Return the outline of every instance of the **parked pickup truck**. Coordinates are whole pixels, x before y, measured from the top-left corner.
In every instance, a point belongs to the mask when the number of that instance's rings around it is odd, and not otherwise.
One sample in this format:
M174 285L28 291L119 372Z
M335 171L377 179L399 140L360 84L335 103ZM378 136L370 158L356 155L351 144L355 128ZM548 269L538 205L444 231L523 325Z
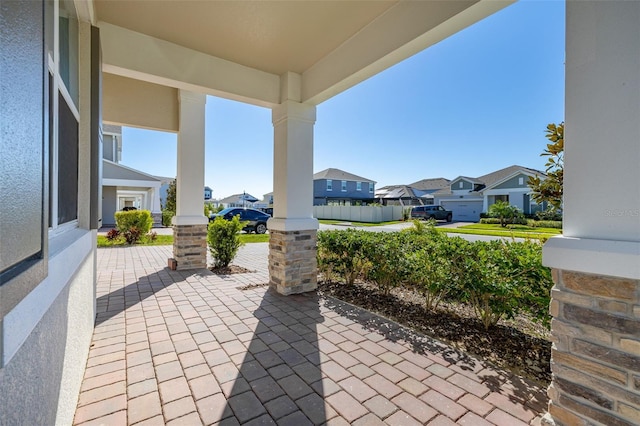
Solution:
M446 210L441 206L437 205L429 205L425 206L417 206L412 208L411 213L411 219L421 219L426 220L430 219L441 220L445 220L448 222L452 222L452 211Z

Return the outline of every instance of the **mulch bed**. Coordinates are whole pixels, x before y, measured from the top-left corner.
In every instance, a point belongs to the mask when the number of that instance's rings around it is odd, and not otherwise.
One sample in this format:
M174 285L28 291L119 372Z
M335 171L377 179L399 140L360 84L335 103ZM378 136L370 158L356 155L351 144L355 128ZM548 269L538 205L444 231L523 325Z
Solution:
M446 343L454 348L491 363L544 386L549 385L551 378L550 364L551 348L550 335L547 329L523 316L507 321L503 321L488 330L473 315L473 311L469 306L443 303L434 311L425 309L421 296L413 292L401 289L394 289L390 294L386 295L378 291L377 287L366 283L358 283L351 285L340 283L320 282L318 286L319 292L386 317L412 329Z
M256 272L237 265L232 264L225 267L218 268L212 267L208 269L215 274L220 275L229 275L236 274L249 273Z

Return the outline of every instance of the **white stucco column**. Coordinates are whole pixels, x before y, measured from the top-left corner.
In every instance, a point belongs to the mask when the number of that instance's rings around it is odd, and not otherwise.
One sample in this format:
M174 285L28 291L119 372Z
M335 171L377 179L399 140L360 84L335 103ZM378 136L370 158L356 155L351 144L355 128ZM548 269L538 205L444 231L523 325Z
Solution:
M553 268L554 287L551 305L553 345L549 411L542 424L640 424L640 412L640 261L640 2L628 1L587 2L567 1L566 56L564 203L563 236L551 238L543 248L543 263Z
M640 2L567 2L565 156L564 179L564 216L563 237L551 238L545 247L545 263L549 266L585 272L640 279Z
M174 219L174 224L183 225L206 224L208 220L203 216L204 161L205 153L205 111L206 95L182 90L179 93L179 129L177 141L176 217Z
M317 286L316 234L318 222L313 216L313 128L316 116L316 106L300 103L300 75L288 73L281 77L281 96L284 101L273 109L272 115L274 130L274 215L267 223L270 232L269 263L270 286L282 294L292 294L314 290Z
M177 147L176 213L172 221L174 226L174 257L177 269L183 269L202 268L206 267L206 253L207 245L206 240L208 219L203 214L204 162L205 152L205 111L206 95L180 90L179 95L179 127Z
M274 128L274 211L273 218L269 222L269 229L284 231L318 229L318 222L313 217L313 128L315 121L316 110L315 106L290 101L286 102L273 109L272 116Z

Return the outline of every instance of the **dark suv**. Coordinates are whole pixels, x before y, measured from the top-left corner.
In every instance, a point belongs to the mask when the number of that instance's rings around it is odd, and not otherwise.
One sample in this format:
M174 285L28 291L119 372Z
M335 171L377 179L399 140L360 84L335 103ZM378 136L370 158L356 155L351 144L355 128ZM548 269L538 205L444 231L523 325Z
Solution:
M430 219L441 220L445 220L448 222L452 222L452 212L444 209L442 206L437 205L430 205L426 206L417 206L412 208L411 213L411 219L422 219L426 220Z
M267 229L266 222L271 216L263 212L252 208L226 208L216 214L212 214L208 217L210 222L219 216L231 221L234 216L238 215L241 222L247 222L246 226L242 230L246 232L254 232L258 234L264 234Z

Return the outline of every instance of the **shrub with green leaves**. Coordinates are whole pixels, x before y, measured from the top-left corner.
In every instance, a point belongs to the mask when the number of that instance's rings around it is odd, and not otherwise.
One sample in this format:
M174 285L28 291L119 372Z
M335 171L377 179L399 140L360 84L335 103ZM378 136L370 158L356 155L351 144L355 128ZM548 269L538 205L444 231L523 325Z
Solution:
M153 224L153 219L149 210L131 210L129 211L120 211L115 213L116 228L129 244L133 244L140 240L141 237L149 232Z
M223 268L228 266L235 257L239 249L243 244L239 238L239 234L247 222L240 222L239 216L235 215L232 220L226 220L221 217L216 217L215 220L209 223L208 228L207 241L209 249L214 261L214 268Z
M550 291L552 284L550 272L541 262L541 244L533 241L515 242L498 240L487 242L475 242L472 246L473 261L467 262L467 267L474 271L475 279L467 280L465 287L466 300L470 303L486 330L504 318L508 319L523 311L529 312L533 317L547 324L546 313L550 300Z
M381 291L385 294L389 294L391 289L401 284L406 279L408 268L408 259L407 255L409 248L407 241L412 238L409 234L396 232L392 233L375 232L371 232L367 237L364 248L366 257L371 264L366 273L366 279L377 284Z
M449 237L436 231L432 226L423 227L420 223L407 231L395 233L379 233L351 230L318 232L318 264L326 279L332 279L352 283L358 279L365 279L378 285L381 292L388 294L392 288L402 285L423 294L426 307L433 310L444 299L459 303L469 303L485 328L489 328L504 318L511 318L522 312L528 313L531 317L548 326L550 318L548 312L552 282L550 270L542 265L542 244L536 241L512 242L499 240L487 242L470 242L459 237Z
M355 280L363 277L370 266L365 251L368 232L364 231L349 229L344 230L332 231L322 231L318 232L318 268L323 275L325 280L331 280L334 276L343 280L348 284L353 284Z

